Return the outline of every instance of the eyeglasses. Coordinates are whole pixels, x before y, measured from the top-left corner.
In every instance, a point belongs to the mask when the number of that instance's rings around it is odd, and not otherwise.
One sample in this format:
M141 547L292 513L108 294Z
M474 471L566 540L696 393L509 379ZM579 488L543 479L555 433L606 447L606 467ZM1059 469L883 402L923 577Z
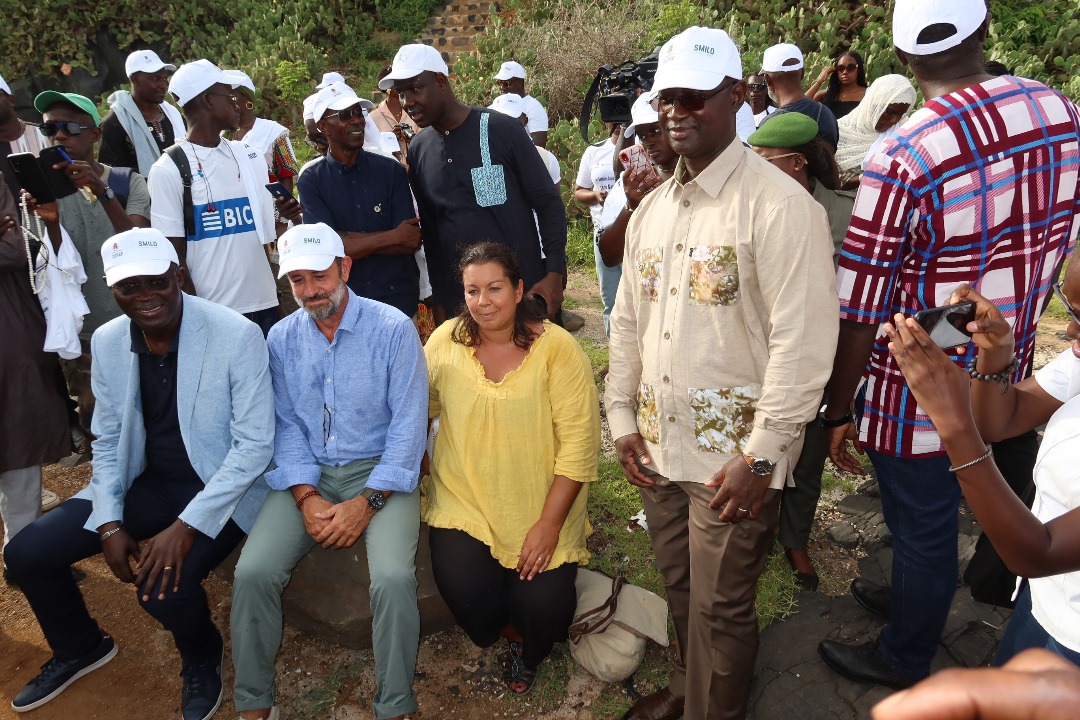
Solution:
M238 95L234 93L228 93L206 92L205 94L209 96L217 96L229 98L232 103L236 104L238 101Z
M169 288L172 282L172 278L165 276L161 276L141 281L123 281L111 287L120 295L126 297L131 297L146 292L160 292Z
M337 117L343 121L347 121L352 118L363 119L365 112L362 106L358 105L336 112L324 113L324 117Z
M711 93L689 92L676 95L659 95L650 102L654 110L668 112L672 110L677 102L685 112L696 112L702 110L706 102L713 97L735 86L739 82L736 80L721 86Z
M635 127L635 135L642 140L643 140L660 135L662 131L659 125L657 123L655 126L648 129L644 129L641 127Z
M781 159L798 155L798 156L802 156L804 154L800 152L791 152L787 153L769 157L765 157L766 161L772 162Z
M748 83L747 87L749 91L761 91L767 89L767 83Z
M849 64L840 64L836 65L836 72L854 72L858 70L859 66L857 63L851 63Z
M83 126L78 123L73 121L57 122L46 121L41 124L40 127L44 135L49 138L53 137L62 130L67 136L79 136L83 130L93 129L93 126Z
M1063 281L1059 281L1052 286L1055 295L1063 305L1071 320L1071 321L1080 326L1080 315L1073 308L1066 297L1063 290Z

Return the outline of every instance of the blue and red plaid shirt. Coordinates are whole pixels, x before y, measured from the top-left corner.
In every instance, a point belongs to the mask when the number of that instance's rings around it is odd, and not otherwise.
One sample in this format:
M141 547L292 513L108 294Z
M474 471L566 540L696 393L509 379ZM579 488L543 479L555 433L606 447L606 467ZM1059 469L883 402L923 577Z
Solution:
M1022 379L1032 359L1036 325L1061 264L1078 237L1080 204L1080 111L1066 97L1037 82L1005 75L929 101L886 141L866 166L839 262L837 286L843 320L878 325L900 311L906 315L945 304L956 287L967 282L995 304L1014 327L1020 366L1012 380ZM933 424L917 404L889 351L887 337L879 332L867 371L866 404L859 435L864 446L899 457L940 455L944 451ZM964 354L953 356L958 364L966 363L975 350L971 345Z

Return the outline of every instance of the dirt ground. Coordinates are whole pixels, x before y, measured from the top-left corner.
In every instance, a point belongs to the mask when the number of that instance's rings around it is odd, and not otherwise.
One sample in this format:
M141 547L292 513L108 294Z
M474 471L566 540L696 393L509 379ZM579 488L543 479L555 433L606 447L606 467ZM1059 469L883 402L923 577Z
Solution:
M86 679L80 680L60 697L27 716L35 720L160 719L180 717L179 658L169 634L140 609L131 591L119 584L99 556L78 564L87 577L79 584L92 614L115 639L121 650L115 660ZM551 660L568 680L557 685L557 697L537 686L527 701L507 695L495 672L495 652L476 649L459 630L424 637L420 647L416 685L421 711L410 717L479 720L506 717L583 719L607 715L600 707L615 691L576 667L561 648ZM278 698L285 718L330 718L338 720L370 718L374 679L372 653L347 649L288 629L277 662ZM20 591L0 585L0 720L18 717L9 707L10 699L50 656L43 636ZM828 517L820 518L810 550L815 561L829 579L822 589L831 594L846 592L847 583L856 573L857 555L825 542L821 529L828 525ZM575 312L586 319L586 328L578 333L606 345L594 278L575 272L567 291ZM67 499L89 481L90 465L84 464L68 471L52 465L45 473L45 486ZM214 575L205 583L215 620L226 636L230 602L230 585ZM1068 346L1063 323L1047 321L1040 328L1039 366ZM237 717L231 703L232 667L227 658L225 670L226 698L214 720Z

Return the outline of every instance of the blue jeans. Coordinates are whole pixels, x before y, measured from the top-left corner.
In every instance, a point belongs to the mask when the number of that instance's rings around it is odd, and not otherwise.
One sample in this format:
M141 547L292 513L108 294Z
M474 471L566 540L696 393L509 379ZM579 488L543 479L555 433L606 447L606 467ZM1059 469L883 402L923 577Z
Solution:
M891 621L880 633L880 647L891 668L900 674L915 678L926 677L944 629L958 581L958 511L961 492L955 475L949 472L950 461L947 456L924 458L901 458L866 449L878 476L885 521L893 535L893 556L891 586Z
M618 287L621 280L621 263L613 267L607 267L601 257L596 237L594 233L594 257L603 306L603 316L606 335L610 335L610 317L615 300Z
M1032 615L1031 587L1026 584L1017 601L1004 635L998 647L993 666L1001 666L1021 652L1031 648L1042 648L1054 653L1080 667L1080 653L1059 644L1041 625Z

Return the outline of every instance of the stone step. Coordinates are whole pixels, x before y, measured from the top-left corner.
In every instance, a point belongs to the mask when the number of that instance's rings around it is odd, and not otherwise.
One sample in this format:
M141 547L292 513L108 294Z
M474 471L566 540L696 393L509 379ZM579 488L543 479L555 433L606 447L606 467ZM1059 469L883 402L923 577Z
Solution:
M426 24L428 28L450 27L457 26L484 24L489 16L485 13L471 14L445 15L429 17Z
M454 36L451 37L421 38L420 42L424 44L429 45L441 50L451 48L456 51L461 51L475 47L475 36Z
M477 2L453 2L444 7L439 14L449 14L472 13L482 12L483 13L498 13L500 9L498 2L490 2L481 0Z
M428 28L421 33L421 37L428 36L444 36L448 37L460 35L475 35L484 31L487 26L481 23L472 25L455 26Z

